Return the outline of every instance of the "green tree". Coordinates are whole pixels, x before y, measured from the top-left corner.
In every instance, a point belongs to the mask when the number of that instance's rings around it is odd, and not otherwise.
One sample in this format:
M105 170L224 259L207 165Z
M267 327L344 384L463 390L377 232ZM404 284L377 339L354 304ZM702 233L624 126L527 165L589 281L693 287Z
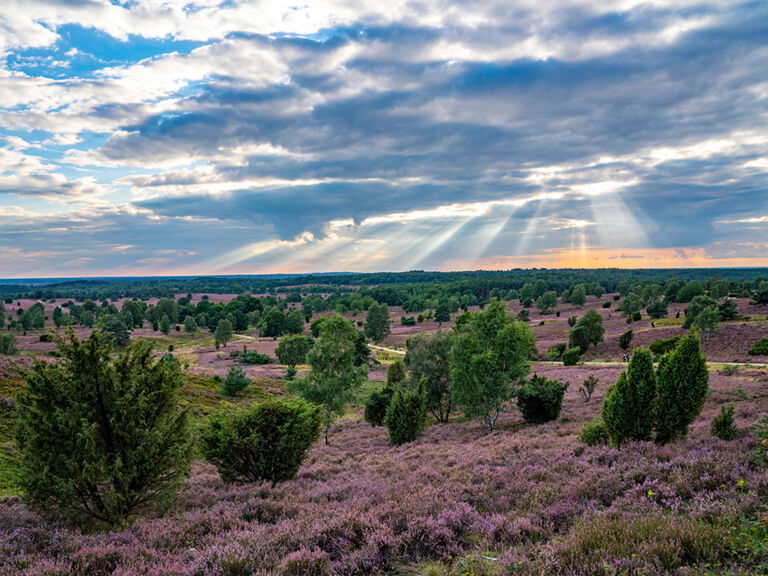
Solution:
M364 330L366 336L376 342L382 342L390 333L390 325L389 310L387 305L382 303L374 302L369 307L367 312Z
M701 351L699 338L692 332L682 339L674 351L661 358L657 373L658 395L656 405L656 442L663 444L686 436L690 425L701 412L708 393L708 372L705 359Z
M596 310L590 309L578 320L575 327L583 327L586 332L586 344L587 348L582 349L586 351L590 344L594 344L596 346L603 341L605 330L603 326L603 320L601 316ZM575 345L581 346L580 342Z
M465 318L457 326L450 352L450 374L453 400L462 407L467 417L482 414L489 431L493 431L495 423L503 404L512 394L514 385L527 374L530 368L528 360L535 348L535 339L528 326L506 315L503 304L493 299L484 311L465 314Z
M293 308L285 315L285 319L283 333L292 334L301 334L304 332L305 324L305 320L304 315L299 308Z
M631 344L634 335L633 330L630 329L619 336L619 344L622 350L628 350Z
M422 333L416 334L407 340L407 350L405 361L410 370L410 378L411 388L416 388L420 382L424 383L426 407L439 422L443 423L448 421L452 407L450 380L450 352L452 340L449 332L439 331L432 336Z
M547 314L551 313L552 309L557 306L557 293L554 291L547 291L537 298L536 303L537 309L543 314Z
M259 323L259 332L262 337L269 337L276 338L281 336L285 330L285 316L280 310L275 307L271 307L265 314L263 314Z
M294 368L298 364L305 364L307 355L311 347L311 340L306 336L302 334L293 334L291 335L283 336L280 341L276 350L276 355L280 363Z
M720 319L719 313L714 306L710 306L701 311L695 318L692 323L692 328L693 328L704 334L704 339L706 340L711 336L717 332Z
M222 384L222 393L228 396L234 396L239 392L245 390L250 385L250 381L242 367L238 365L230 367L226 376Z
M739 316L737 305L735 301L727 297L723 302L718 305L718 312L721 321L728 321L737 319Z
M725 297L729 295L730 289L730 284L727 280L720 278L712 278L709 283L709 290L710 296L718 300Z
M216 346L222 345L225 347L228 342L232 339L233 331L232 323L228 319L224 318L219 321L214 332L214 338Z
M570 302L575 305L579 306L583 306L586 302L586 289L584 285L577 285L572 291L570 297Z
M118 315L111 315L103 318L102 322L102 330L108 339L115 345L120 347L128 345L130 341L130 332L128 327Z
M152 310L151 315L151 321L160 322L163 316L168 316L169 323L174 324L178 323L178 306L175 300L168 298L161 298L156 304Z
M52 313L52 319L54 323L57 328L62 327L64 319L64 314L60 306L56 306Z
M407 375L405 363L401 360L397 360L388 367L386 385L393 388L397 386L406 379Z
M668 315L668 305L666 301L656 300L649 304L646 310L649 316L654 319L657 319L665 317Z
M436 308L435 313L435 321L441 324L444 322L450 322L450 308L447 302L441 301Z
M654 403L656 395L656 378L654 372L652 355L647 349L639 348L633 352L627 372L622 372L616 384L609 389L602 408L602 416L612 444L617 447L626 440L646 441L651 439L654 419Z
M588 349L590 345L590 340L589 333L586 327L578 324L569 332L569 348L572 349L579 348L583 355Z
M198 329L197 323L195 319L192 315L187 315L184 320L184 328L185 332L189 333L193 333L197 332L197 327Z
M687 303L692 301L694 297L705 294L704 287L697 281L694 280L689 282L680 289L677 295L677 302L683 303Z
M183 383L179 363L171 356L156 357L149 342L138 340L113 360L111 347L100 332L95 331L82 342L69 329L66 339L57 338L58 363L36 362L26 376L26 385L16 402L17 425L16 436L21 458L19 478L27 501L43 510L57 509L71 521L87 524L121 525L147 508L168 503L188 471L191 446L187 414L179 408L178 393Z
M633 292L624 297L618 307L618 309L622 312L623 316L627 316L631 317L642 309L643 303L639 296Z
M320 336L308 355L310 371L307 377L294 382L292 388L296 390L308 401L323 406L324 414L324 428L323 432L324 442L328 445L328 432L335 416L343 415L346 404L354 399L354 392L359 386L363 378L362 373L355 367L355 345L356 331L351 322L336 314L324 321Z
M160 321L159 327L161 332L166 335L168 335L170 331L170 325L171 327L169 316L167 315L163 315Z
M526 423L538 424L556 420L560 415L564 393L568 387L568 383L564 383L557 380L552 380L534 374L533 378L524 382L517 394L517 404Z
M322 422L321 408L297 398L274 398L261 403L237 408L231 412L222 411L213 414L203 428L201 436L201 450L206 459L215 465L225 482L267 480L274 483L294 478L310 447L318 439Z

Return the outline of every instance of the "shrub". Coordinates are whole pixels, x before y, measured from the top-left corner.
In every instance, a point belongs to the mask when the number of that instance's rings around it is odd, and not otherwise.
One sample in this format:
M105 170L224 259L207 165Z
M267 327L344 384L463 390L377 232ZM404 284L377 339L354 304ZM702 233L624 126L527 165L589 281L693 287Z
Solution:
M768 338L764 337L759 339L752 345L748 351L748 355L768 355Z
M402 326L414 326L418 323L415 317L412 317L402 316L400 320Z
M582 325L577 325L569 332L569 348L580 348L582 352L586 352L590 345L589 333L586 327Z
M579 391L586 402L589 402L594 391L598 383L598 379L591 375L586 379L585 379L582 385L579 389Z
M646 310L649 316L654 319L657 319L665 317L668 315L668 305L666 301L656 300L647 306Z
M556 420L559 416L562 407L563 395L569 384L555 380L549 379L535 375L522 385L517 395L517 404L526 422L536 424Z
M661 356L675 349L680 340L680 336L674 336L663 339L659 339L651 343L648 348L657 357Z
M259 353L255 351L248 351L239 355L239 359L240 363L244 364L253 365L263 365L272 363L276 360L268 355Z
M567 345L566 343L559 343L549 348L546 354L546 357L551 360L556 360L562 357L563 353L566 351Z
M619 336L619 343L620 347L624 350L628 350L634 336L633 330L630 329Z
M578 317L574 315L573 316L569 316L567 320L569 327L571 327L575 326L578 320Z
M734 423L734 410L735 408L733 404L721 406L720 413L711 420L710 431L711 436L727 441L735 439L737 435L737 430Z
M524 309L519 312L517 316L520 321L525 322L529 322L530 320L530 313L528 310Z
M234 396L239 392L247 388L250 382L242 368L239 366L231 366L222 385L222 392L228 396Z
M602 303L602 308L607 309L608 309L611 307L611 303L610 301L606 301Z
M41 342L48 343L53 342L53 338L52 334L46 333L39 335L39 341Z
M602 419L598 417L587 423L583 426L580 432L580 440L590 446L592 446L609 443L609 435Z
M19 480L27 501L44 511L59 510L69 521L89 525L120 525L146 509L169 503L187 472L191 450L187 413L179 409L178 393L183 384L179 363L171 356L155 357L150 343L143 341L133 343L113 360L111 346L100 332L94 330L86 340L79 341L70 329L66 339L57 339L57 351L61 361L56 363L36 362L26 376L26 386L16 401L16 438L21 457Z
M399 445L416 440L421 434L425 426L426 416L426 405L424 397L424 386L421 382L416 390L407 390L402 387L398 387L393 396L389 407L386 413L385 421L389 434L391 445Z
M708 393L708 372L705 359L701 352L699 340L695 333L690 333L682 339L675 350L661 358L657 373L658 395L656 409L657 442L662 444L687 435L688 427L700 413Z
M636 321L640 321L642 318L641 312L637 311L635 312L633 312L631 316L631 320L634 322Z
M572 366L577 364L580 358L581 354L581 350L578 346L574 348L571 348L565 352L562 356L564 366Z
M756 448L750 454L751 460L760 468L764 468L768 467L768 415L764 415L756 421L753 426L756 443Z
M364 414L364 419L373 426L380 426L384 425L387 411L390 405L394 392L393 387L385 386L382 390L372 392L365 405Z
M609 391L602 407L602 417L613 445L618 446L626 440L646 441L651 439L653 429L654 401L656 394L656 378L654 372L652 356L648 350L640 348L635 350L630 361L627 372L622 373L614 386Z
M267 480L275 482L293 479L312 444L319 438L322 421L322 413L319 407L297 398L278 398L268 400L262 403L238 408L228 413L223 411L211 415L201 432L201 450L206 459L216 466L224 482Z
M284 364L290 367L294 367L299 364L304 364L312 344L312 340L303 334L293 334L282 337L276 350L277 357L281 364Z
M7 334L0 334L0 354L5 355L14 355L18 353L18 350L16 346L16 338L14 334L9 333Z

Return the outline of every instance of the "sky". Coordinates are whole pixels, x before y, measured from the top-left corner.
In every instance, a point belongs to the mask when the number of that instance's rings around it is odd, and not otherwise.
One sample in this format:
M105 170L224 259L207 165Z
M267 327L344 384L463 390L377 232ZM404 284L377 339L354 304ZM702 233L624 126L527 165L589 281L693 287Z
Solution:
M653 267L768 266L768 2L725 0L514 1L312 0L305 2L216 0L5 0L0 5L0 278L30 277L292 273L345 271L505 269L539 267Z

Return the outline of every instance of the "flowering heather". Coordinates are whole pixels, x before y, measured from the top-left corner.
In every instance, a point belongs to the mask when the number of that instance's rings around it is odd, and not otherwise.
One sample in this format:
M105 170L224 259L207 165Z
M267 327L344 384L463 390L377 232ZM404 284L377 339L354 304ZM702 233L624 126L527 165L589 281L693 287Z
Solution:
M744 518L760 518L768 495L768 473L750 467L749 452L755 448L749 425L768 410L767 375L761 371L711 374L712 393L685 441L660 447L650 443L629 443L619 450L605 446L587 447L577 439L581 425L598 415L607 388L618 377L619 367L565 367L550 365L533 368L541 375L570 382L559 421L526 427L518 411L510 410L501 415L497 432L485 434L481 421L429 426L417 442L391 448L386 431L352 418L342 420L331 436L331 446L316 443L294 481L225 486L212 466L198 462L176 509L162 517L146 517L121 532L84 534L64 526L58 519L37 517L15 497L0 501L0 573L11 576L98 575L136 576L140 575L191 576L368 574L417 573L428 562L455 574L468 555L483 555L495 560L484 561L487 573L537 575L620 574L755 574L760 558L738 553L732 529ZM722 404L732 401L736 406L736 424L743 434L731 443L709 437L709 422ZM577 385L592 373L600 380L591 402L583 402Z

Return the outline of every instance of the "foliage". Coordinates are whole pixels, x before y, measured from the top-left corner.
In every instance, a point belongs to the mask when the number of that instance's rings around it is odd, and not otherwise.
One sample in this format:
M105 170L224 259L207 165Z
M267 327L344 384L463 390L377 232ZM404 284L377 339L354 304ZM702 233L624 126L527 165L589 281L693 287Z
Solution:
M768 355L768 338L763 337L754 342L754 344L748 349L748 354L753 356L758 355ZM3 342L0 339L0 348ZM0 352L2 352L1 347Z
M276 338L281 336L285 331L286 316L278 308L273 306L262 315L258 325L259 333L262 337L267 337Z
M390 333L390 327L389 310L387 305L375 302L370 305L367 312L364 331L366 336L376 342L382 342Z
M275 359L268 355L260 353L256 351L247 351L239 355L239 362L243 364L256 365L262 365L274 363Z
M547 291L541 295L537 298L536 303L537 307L542 314L547 314L551 313L552 309L557 306L557 293L554 291Z
M159 325L159 329L163 334L168 335L170 331L171 323L169 318L167 315L163 315L160 320Z
M363 376L355 367L356 353L355 347L357 331L351 323L340 315L336 314L324 322L319 338L308 354L308 362L311 370L306 378L293 381L292 387L310 402L323 406L324 412L324 442L328 445L328 433L334 417L342 415L346 404L354 399L353 392L361 383Z
M452 407L450 372L450 353L452 341L450 332L439 331L433 335L418 334L408 339L405 361L410 370L410 382L411 388L416 388L420 382L424 384L426 408L441 423L448 421Z
M649 349L655 356L659 357L675 349L680 340L680 336L673 336L668 338L656 340L649 345Z
M721 321L728 321L737 319L739 316L737 306L735 301L729 298L727 298L718 305L718 312Z
M579 390L585 402L589 402L599 382L597 378L593 375L590 375L583 383Z
M572 366L576 365L579 361L581 356L581 352L582 352L580 347L572 347L562 354L563 366Z
M698 316L705 310L709 308L713 308L717 306L717 302L711 297L703 295L700 295L693 298L690 303L685 309L685 320L682 328L687 329L691 327Z
M685 303L691 302L696 296L703 295L705 291L701 283L693 279L682 287L677 294L676 302Z
M577 324L569 333L569 348L572 349L578 348L583 353L587 351L590 346L590 339L587 327Z
M193 333L197 332L198 327L196 321L194 317L189 315L184 318L184 328L185 332L189 333Z
M560 359L567 348L567 343L559 343L554 345L549 348L546 354L547 359L552 360L556 360Z
M640 297L634 293L629 293L623 298L618 307L624 316L631 318L642 309L643 303Z
M17 426L16 435L21 458L19 478L27 500L41 510L57 510L70 520L78 523L115 525L123 523L150 507L168 503L188 470L190 443L186 413L178 409L178 393L183 383L179 363L171 356L155 357L150 344L144 341L134 342L113 361L111 347L100 332L95 331L83 342L69 329L66 339L57 339L57 351L61 361L56 363L36 362L26 376L26 386L16 401Z
M376 390L372 392L365 404L364 413L364 419L373 426L380 426L384 425L386 414L394 394L394 389L390 386L386 385L380 390Z
M719 314L714 306L711 306L706 308L697 315L692 323L692 327L703 333L706 340L717 331L720 318Z
M663 444L686 436L689 426L700 413L707 396L709 376L705 359L701 352L699 340L695 333L689 333L685 338L681 339L676 349L662 358L658 368L657 379L658 393L656 409L656 442Z
M582 327L586 330L586 346L583 350L587 350L590 344L596 345L603 341L605 330L603 326L603 320L600 314L595 309L590 309L578 320L574 329ZM575 344L581 347L580 342Z
M628 350L630 346L634 336L633 330L630 329L620 335L618 341L620 346L624 351Z
M406 366L403 360L398 359L389 366L387 370L387 374L386 385L394 388L406 379L407 374L406 371Z
M230 367L222 385L222 393L228 396L234 396L238 393L246 389L249 385L250 381L242 368L236 365Z
M283 336L280 341L276 350L276 356L280 363L290 367L294 367L299 364L304 364L312 344L310 338L302 334L290 334L292 335Z
M648 305L646 309L649 316L654 319L657 319L665 317L668 315L668 303L664 300L656 300Z
M563 396L569 384L534 374L532 378L524 382L517 394L517 405L522 413L525 422L535 424L543 423L555 420L559 417L562 406Z
M605 424L602 419L598 417L584 424L579 433L580 440L590 446L594 446L609 443L609 436Z
M0 355L14 355L18 353L18 350L16 346L16 339L15 335L11 333L5 334L0 334Z
M470 417L481 413L488 428L492 432L503 402L511 396L513 384L526 375L529 370L528 358L535 349L535 339L527 325L506 316L504 305L495 299L482 311L465 314L466 320L457 323L450 351L450 376L453 400L463 408L466 415Z
M735 407L731 402L730 404L721 406L720 413L713 417L710 427L710 435L717 438L728 441L736 439L738 432L735 426L734 415Z
M756 464L759 469L763 469L768 468L768 415L764 415L755 422L753 426L753 430L756 442L756 447L750 454L751 460Z
M261 403L240 407L229 412L221 411L211 415L201 432L201 450L206 459L216 466L223 480L227 482L268 480L274 483L294 478L312 444L318 439L322 422L322 411L320 407L308 403L298 398L274 398Z
M395 445L400 445L416 440L421 434L425 426L426 414L426 405L424 397L424 388L422 383L414 390L400 386L395 391L385 417L385 423L389 432L390 444Z
M620 375L618 381L608 392L602 408L602 417L611 440L612 445L619 446L626 440L646 441L651 439L654 420L654 403L656 395L656 380L651 353L647 349L639 348L634 351L627 370Z
M231 339L233 335L233 327L231 321L226 318L222 318L217 325L214 334L214 338L217 348L220 344L226 347L226 345Z

